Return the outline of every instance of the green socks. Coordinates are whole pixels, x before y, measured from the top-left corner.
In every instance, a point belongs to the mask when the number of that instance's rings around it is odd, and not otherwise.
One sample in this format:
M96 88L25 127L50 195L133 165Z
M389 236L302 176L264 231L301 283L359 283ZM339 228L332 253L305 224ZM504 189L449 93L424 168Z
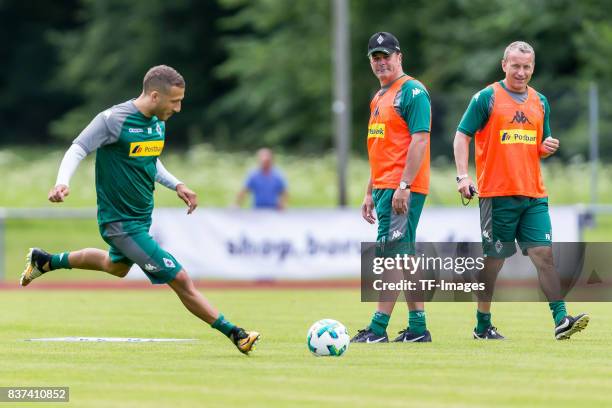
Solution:
M64 253L54 254L51 256L51 260L49 262L50 270L59 269L71 269L68 258L69 252L62 252Z
M232 331L236 326L227 320L226 320L222 314L219 314L219 316L215 322L211 325L211 327L218 330L228 337L230 337L230 335Z
M381 312L375 312L372 318L369 328L373 332L378 336L384 335L389 322L390 316Z
M484 313L477 310L476 316L477 318L477 325L475 329L476 333L480 334L484 333L487 328L491 326L491 313Z
M420 335L426 331L426 316L424 311L418 310L413 311L409 311L409 316L408 320L410 332ZM385 334L390 318L390 316L381 312L375 312L369 326L370 330L378 336L381 336Z
M410 332L419 335L423 334L426 330L426 320L425 311L419 310L415 310L413 311L409 311L408 325Z
M567 314L564 300L555 302L550 302L549 305L551 311L556 325L560 323ZM476 316L477 318L477 325L475 329L476 333L481 334L491 325L491 313L484 313L477 310Z
M554 302L550 302L549 305L551 311L555 322L555 325L558 325L563 319L563 318L567 316L566 306L564 301L558 301Z

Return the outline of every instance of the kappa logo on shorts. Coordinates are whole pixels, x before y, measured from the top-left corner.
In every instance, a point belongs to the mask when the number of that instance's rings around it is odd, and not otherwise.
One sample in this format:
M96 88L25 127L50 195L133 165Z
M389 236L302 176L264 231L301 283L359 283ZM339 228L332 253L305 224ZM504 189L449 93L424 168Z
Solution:
M170 259L166 258L163 258L164 263L167 268L172 268L176 267L175 263Z
M397 239L402 237L403 236L402 232L398 230L394 230L392 233L391 239Z
M158 270L159 269L155 266L151 264L145 264L144 267L145 270L149 272L154 272Z

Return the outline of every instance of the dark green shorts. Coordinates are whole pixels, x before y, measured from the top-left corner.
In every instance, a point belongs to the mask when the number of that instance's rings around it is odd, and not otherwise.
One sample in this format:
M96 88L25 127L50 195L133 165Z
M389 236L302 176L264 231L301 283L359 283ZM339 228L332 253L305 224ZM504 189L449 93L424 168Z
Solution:
M420 193L410 192L408 203L408 213L399 215L394 212L392 206L392 200L395 189L374 189L372 193L378 221L378 230L377 241L379 244L378 256L392 256L398 253L401 254L415 255L416 230L425 201L426 195Z
M525 255L528 248L542 246L552 246L552 238L551 223L548 208L548 198L533 198L521 196L504 196L498 197L483 198L479 199L483 250L485 255L497 258L506 258L512 256L516 251L515 239Z
M109 255L113 263L123 263L131 266L136 262L153 284L168 283L174 279L182 267L172 255L161 248L157 242L149 235L150 222L132 221L112 222L99 226L102 237L110 246Z

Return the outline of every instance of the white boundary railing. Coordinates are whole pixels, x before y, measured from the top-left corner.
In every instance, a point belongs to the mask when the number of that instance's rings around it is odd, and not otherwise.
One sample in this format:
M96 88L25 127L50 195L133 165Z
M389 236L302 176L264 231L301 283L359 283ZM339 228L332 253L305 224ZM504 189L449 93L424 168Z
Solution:
M0 208L0 282L4 280L5 276L6 260L6 221L16 219L84 219L95 220L96 216L96 208ZM579 240L583 240L583 235L584 229L593 226L597 214L612 214L612 205L590 205L578 204L570 207L578 214L578 234ZM434 207L429 207L429 209L437 209ZM437 208L438 211L443 208ZM358 213L357 209L354 210Z

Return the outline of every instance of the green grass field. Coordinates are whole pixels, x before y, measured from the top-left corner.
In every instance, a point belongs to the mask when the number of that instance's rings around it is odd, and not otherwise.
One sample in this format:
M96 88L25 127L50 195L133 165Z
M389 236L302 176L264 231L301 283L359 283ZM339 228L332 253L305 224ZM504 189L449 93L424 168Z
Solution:
M107 407L208 407L263 406L267 407L330 406L380 407L599 406L612 406L609 390L612 385L612 305L608 303L570 304L570 312L588 311L593 319L587 331L566 342L553 341L551 316L546 303L501 303L494 306L494 322L509 339L495 344L471 340L475 310L471 303L428 303L428 322L434 344L404 344L352 345L342 358L314 358L305 345L306 330L315 321L326 317L342 321L352 334L367 325L375 304L361 303L359 292L350 290L293 291L211 291L206 293L231 321L261 331L264 336L253 356L246 357L237 352L228 340L187 313L170 289L146 291L38 291L29 288L0 292L0 386L70 386L71 403L43 404L44 406ZM228 207L254 160L249 153L219 153L207 146L197 146L186 152L163 154L166 167L198 192L203 207ZM15 283L22 272L26 249L35 244L53 252L90 246L105 248L94 219L88 220L8 220L5 225L6 281ZM54 179L63 152L57 149L0 149L0 168L7 186L0 197L0 207L51 207L45 196ZM335 158L330 154L319 157L277 156L290 184L290 204L294 207L332 207L336 205ZM551 162L544 169L552 205L588 202L588 168L582 164L563 166ZM182 344L38 343L23 341L27 338L68 336L197 338L198 342ZM455 171L449 163L434 161L428 205L459 205L454 180ZM92 158L83 163L72 183L72 193L63 207L95 207ZM354 208L360 204L368 172L364 158L352 157L349 172L349 202ZM74 270L50 273L44 280L70 280L117 279L98 272ZM586 241L612 241L612 216L600 216L596 229L584 231ZM599 201L612 203L612 165L600 169ZM158 206L181 206L174 193L158 187L155 200ZM407 324L405 306L399 305L390 325L390 336ZM20 407L43 405L20 403Z
M477 342L470 338L474 322L474 305L469 303L436 303L427 305L428 321L434 342L430 344L398 344L352 345L344 356L339 358L316 358L306 348L305 333L312 322L325 317L337 318L348 327L351 334L367 323L374 305L360 302L358 291L212 291L207 294L231 320L261 331L262 339L253 355L246 357L237 352L228 340L187 313L171 291L65 291L43 292L24 289L1 293L0 377L3 386L70 386L70 405L56 402L55 406L95 407L193 406L222 407L249 406L288 407L350 406L354 407L407 406L431 407L548 406L607 406L611 405L612 351L612 305L604 303L574 304L569 307L574 311L588 311L592 317L590 327L569 341L559 342L552 339L552 321L546 303L501 303L494 306L494 322L509 339L502 342ZM183 344L39 343L23 341L28 338L65 336L197 338L198 342ZM406 321L405 306L399 305L389 328L390 334L403 328Z

